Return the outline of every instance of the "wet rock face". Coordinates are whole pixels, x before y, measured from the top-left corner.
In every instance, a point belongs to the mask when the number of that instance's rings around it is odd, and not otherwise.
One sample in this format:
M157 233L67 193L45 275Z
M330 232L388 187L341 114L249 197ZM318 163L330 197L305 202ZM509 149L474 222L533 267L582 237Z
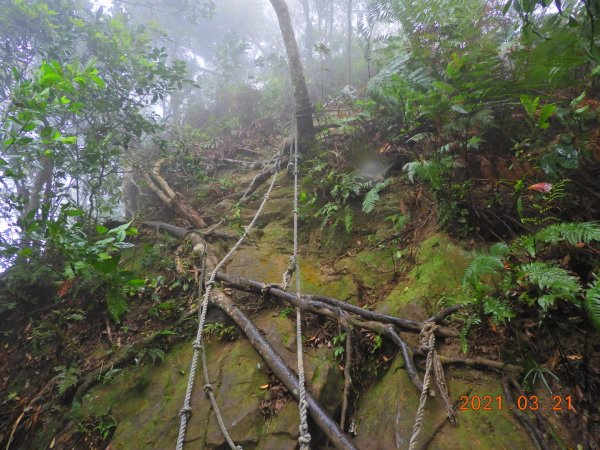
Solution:
M362 398L356 414L357 426L356 446L362 450L374 450L407 449L411 438L420 395L408 378L401 358L397 356L389 370ZM418 448L463 450L472 448L483 449L523 449L532 448L531 440L525 431L515 420L505 404L501 410L495 405L490 411L476 410L457 411L458 427L451 426L446 419L443 405L438 397L428 397L425 416L419 437ZM483 397L490 396L494 399L502 393L500 381L494 377L477 371L447 370L446 375L450 396L454 401L462 395Z
M192 352L191 342L177 347L167 354L163 364L121 372L112 384L98 386L85 397L82 406L85 415L100 417L110 412L118 424L114 436L113 449L164 449L174 447L179 427L178 413L182 405L187 382ZM269 399L269 390L263 387L269 383L268 368L245 339L223 343L211 337L208 349L209 373L222 414L232 438L246 449L296 449L299 422L296 401L289 401L272 419L267 420L260 411L260 401ZM338 407L343 381L338 367L327 349L307 350L305 360L308 386L331 414ZM204 383L200 367L198 367L192 402L193 412L187 428L186 441L195 448L220 449L225 443L202 387ZM295 367L293 321L266 312L255 318L256 325L291 367Z

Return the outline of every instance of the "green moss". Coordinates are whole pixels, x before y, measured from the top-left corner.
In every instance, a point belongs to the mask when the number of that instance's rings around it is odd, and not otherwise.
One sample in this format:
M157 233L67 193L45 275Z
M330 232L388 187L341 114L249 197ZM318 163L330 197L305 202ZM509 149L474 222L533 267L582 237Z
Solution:
M386 374L363 396L356 415L358 422L358 436L355 442L361 450L372 450L386 448L407 448L418 407L420 394L410 381L403 367L400 356L397 356ZM530 448L531 443L525 430L517 424L506 405L501 409L496 408L489 411L458 411L458 427L452 427L446 423L445 410L438 397L428 398L423 425L419 439L421 444L431 440L427 448L444 449L465 449L469 448L496 449ZM502 395L499 381L475 371L456 371L451 373L447 371L446 376L451 400L456 401L463 395L484 397Z
M356 296L356 286L350 275L340 275L330 276L325 274L326 270L325 271L316 259L301 259L302 293L334 297L340 300L352 301Z
M364 250L353 256L342 259L335 266L341 270L345 270L350 273L367 287L373 289L379 287L388 282L392 279L394 266L392 257L394 249L389 248L384 249L379 249L375 250L369 249Z
M405 312L410 311L413 318L417 315L426 316L438 310L437 302L440 297L444 297L447 305L461 302L461 282L464 271L471 257L470 253L458 246L446 234L436 234L423 242L419 250L416 264L405 279L395 287L386 299L378 306L378 310L385 313L401 315Z

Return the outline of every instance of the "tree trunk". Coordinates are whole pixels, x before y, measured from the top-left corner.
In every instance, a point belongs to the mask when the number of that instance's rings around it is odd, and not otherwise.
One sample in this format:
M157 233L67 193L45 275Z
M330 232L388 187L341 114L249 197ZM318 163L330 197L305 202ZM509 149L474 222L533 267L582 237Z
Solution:
M347 84L350 85L352 84L352 67L351 62L352 32L352 0L348 0L347 13L347 42L346 47L347 69Z
M269 0L276 13L287 53L291 79L294 91L296 122L297 130L299 139L304 140L314 135L312 112L312 108L299 55L299 51L287 5L284 0Z
M304 44L307 67L309 71L314 67L313 54L313 30L312 21L310 13L309 0L299 0L302 6L303 12L305 19L305 40Z

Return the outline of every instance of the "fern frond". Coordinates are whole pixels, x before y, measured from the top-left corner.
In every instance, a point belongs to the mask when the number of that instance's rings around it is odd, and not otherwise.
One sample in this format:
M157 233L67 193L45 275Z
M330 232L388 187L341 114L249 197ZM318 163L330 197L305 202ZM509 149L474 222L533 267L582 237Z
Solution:
M469 288L480 292L484 286L480 281L483 276L488 275L494 275L499 273L504 267L499 256L477 255L466 268L462 283L463 288L466 292Z
M590 320L596 329L600 330L600 280L596 279L593 283L591 283L586 293L586 307Z
M128 311L128 305L125 297L122 292L109 291L106 298L107 304L107 309L109 313L115 322L119 323L123 314Z
M498 258L505 256L509 251L510 250L507 244L503 242L499 242L494 244L490 247L490 255L496 257L500 257Z
M363 213L371 213L374 209L376 205L379 200L379 193L389 185L392 180L388 179L377 184L365 194L363 201L362 208Z
M343 216L345 229L348 234L350 234L353 228L353 215L349 205L346 205L344 209L344 218Z
M528 263L520 266L521 276L527 280L531 284L536 285L542 291L542 295L538 298L538 302L543 310L547 310L558 298L566 300L574 301L581 288L580 284L578 279L562 268L544 262L538 261L536 262Z
M535 234L535 240L542 243L551 244L556 244L562 242L567 242L572 245L579 243L588 243L594 241L600 241L600 225L594 222L590 222L570 223L564 222L551 225L541 230Z

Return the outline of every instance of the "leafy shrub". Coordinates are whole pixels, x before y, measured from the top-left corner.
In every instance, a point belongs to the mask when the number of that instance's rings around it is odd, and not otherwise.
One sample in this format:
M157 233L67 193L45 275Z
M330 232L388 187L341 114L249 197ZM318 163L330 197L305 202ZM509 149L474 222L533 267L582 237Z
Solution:
M579 278L565 269L551 262L539 261L520 262L518 258L524 249L528 249L529 257L534 256L536 245L542 244L551 245L566 243L573 245L595 241L600 241L600 227L594 223L561 223L548 226L534 234L519 239L510 247L502 243L491 246L489 254L476 255L465 271L462 284L465 295L473 298L478 312L481 317L489 315L498 324L515 316L510 307L510 303L515 297L514 293L519 293L518 299L529 306L537 305L542 319L559 299L582 306L587 310L590 321L593 325L600 328L600 291L597 279L585 289ZM516 258L516 263L510 261Z

